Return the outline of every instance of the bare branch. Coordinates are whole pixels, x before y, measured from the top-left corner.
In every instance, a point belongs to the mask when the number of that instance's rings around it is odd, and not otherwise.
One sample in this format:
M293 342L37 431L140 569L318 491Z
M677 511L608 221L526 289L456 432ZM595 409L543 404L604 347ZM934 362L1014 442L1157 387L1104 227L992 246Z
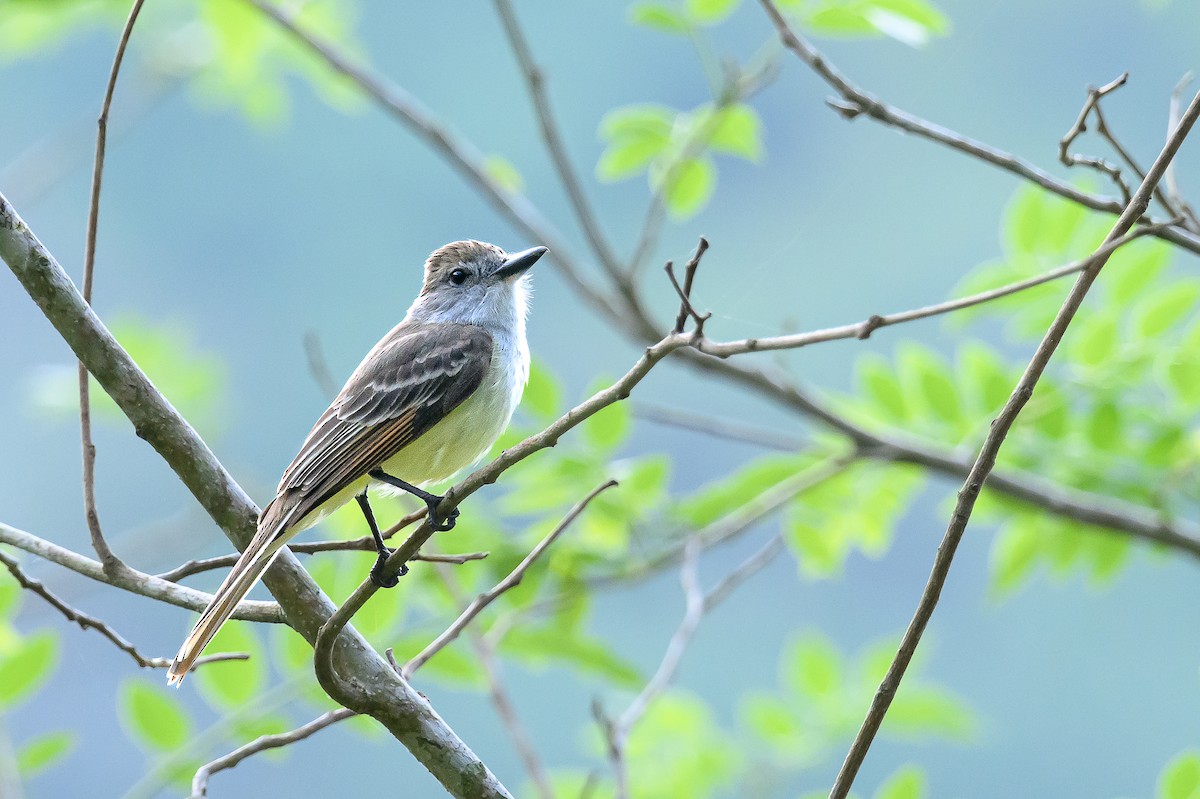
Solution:
M198 573L220 568L231 567L240 557L240 553L231 553L223 556L188 561L166 572L156 575L160 579L175 582ZM323 552L346 551L376 552L373 542L369 539L333 540L294 544L287 547L294 554L314 554ZM425 554L417 552L411 560L416 561L462 565L468 562L482 560L488 557L489 552L479 552L459 554Z
M411 680L413 673L460 634L486 607L502 594L520 584L527 570L558 538L596 497L604 491L617 485L617 481L609 480L592 491L575 505L549 534L545 536L509 574L492 588L476 597L449 627L404 666L401 673L405 679Z
M765 338L752 338L727 342L702 341L696 346L701 352L723 358L750 352L795 349L814 344L843 339L867 339L880 328L941 315L986 303L1084 270L1101 259L1107 259L1116 250L1141 237L1155 234L1164 228L1176 224L1179 219L1142 226L1106 244L1087 257L1061 266L1042 274L969 296L911 310L884 315L873 315L861 322L809 332Z
M0 522L0 544L6 544L64 567L89 578L136 594L195 611L203 611L214 597L210 594L176 584L130 568L123 569L114 575L106 574L100 563L27 532ZM233 618L251 621L274 623L284 623L281 607L274 602L242 600Z
M874 698L830 793L830 799L843 799L848 795L859 768L880 726L925 628L935 609L954 557L982 487L994 467L999 450L1021 410L1030 398L1039 379L1106 260L1102 259L1091 264L1082 272L1033 356L1010 398L993 423L958 497L951 520L938 550L932 572L912 620L902 639L899 649ZM1145 212L1155 187L1200 114L1200 96L1198 92L1135 194L1133 200L1120 216L1105 241L1109 243L1126 234Z
M783 43L841 96L839 100L830 101L830 105L849 120L863 115L881 123L938 143L1009 172L1049 191L1091 209L1116 215L1122 213L1125 205L1113 198L1090 194L1054 177L1026 160L921 118L888 104L854 84L819 51L790 25L772 0L759 0L777 30ZM1200 255L1200 235L1177 226L1161 228L1155 235Z
M634 402L632 409L632 416L662 425L701 433L709 436L781 451L798 451L804 448L807 442L801 437L716 416L644 402Z
M1187 225L1193 232L1200 233L1200 222L1194 210L1184 198L1177 179L1177 172L1174 162L1168 166L1163 182L1166 188L1167 195L1171 201L1187 219ZM1169 104L1167 133L1168 137L1179 124L1182 97L1193 78L1191 71L1184 74L1171 93Z
M138 666L144 668L168 668L173 661L168 658L142 656L135 646L100 619L73 608L52 592L42 583L26 574L20 567L18 561L0 550L0 560L16 580L21 587L34 593L41 597L70 621L79 625L82 630L94 629L131 657ZM220 661L249 659L249 655L245 653L220 653L199 658L192 668L192 671L205 663Z
M694 254L686 266L684 284L680 285L676 278L671 260L666 262L665 270L671 284L680 300L680 310L677 316L674 329L674 333L683 333L687 318L691 317L695 323L695 328L698 333L702 333L704 324L711 316L711 312L700 314L694 307L691 301L691 294L695 274L701 259L709 246L707 239L702 236Z
M100 195L103 176L108 118L123 57L144 0L135 0L118 43L97 122L97 135L86 233L85 260L82 284L82 298L91 305ZM83 492L86 522L89 530L92 546L107 574L115 574L126 566L113 552L104 538L96 506L94 478L96 452L91 430L90 385L89 371L80 361L77 368L80 411Z
M741 585L768 565L787 548L781 535L775 534L765 544L705 594L704 605L706 614L721 603Z
M328 712L300 727L285 733L261 736L229 753L206 764L198 769L193 779L191 799L201 799L207 796L207 783L215 773L232 768L248 757L266 750L287 746L307 738L333 724L356 715L354 711L342 708Z
M1087 119L1095 110L1098 120L1104 120L1099 111L1099 103L1102 98L1126 84L1130 73L1126 72L1101 88L1088 87L1086 100L1076 120L1060 141L1058 155L1060 162L1069 167L1086 166L1107 175L1117 186L1121 193L1125 204L1131 202L1131 189L1122 174L1120 168L1098 157L1078 155L1070 152L1070 147L1087 129ZM1098 125L1108 128L1100 121ZM1117 145L1119 150L1124 149Z
M549 103L543 73L534 61L533 56L516 16L511 0L495 0L494 4L527 86L539 124L543 140L575 215L599 262L614 282L620 283L620 267L617 259L599 227L596 215L589 203L579 178L571 163Z

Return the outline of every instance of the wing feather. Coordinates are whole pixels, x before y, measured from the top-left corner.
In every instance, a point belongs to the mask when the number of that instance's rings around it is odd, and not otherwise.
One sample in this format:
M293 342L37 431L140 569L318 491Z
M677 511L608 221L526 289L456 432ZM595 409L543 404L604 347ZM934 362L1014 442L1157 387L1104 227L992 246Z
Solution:
M466 325L420 324L398 326L372 350L310 432L298 455L283 474L277 493L287 506L297 506L292 518L298 519L383 463L420 436L470 396L480 386L492 359L492 337L481 327Z

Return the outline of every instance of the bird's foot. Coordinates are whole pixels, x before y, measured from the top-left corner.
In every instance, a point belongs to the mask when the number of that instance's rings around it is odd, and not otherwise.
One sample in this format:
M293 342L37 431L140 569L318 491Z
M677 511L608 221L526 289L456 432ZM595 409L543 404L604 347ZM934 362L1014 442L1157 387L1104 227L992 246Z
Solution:
M441 519L437 512L438 506L444 497L438 496L431 496L426 502L428 510L428 521L432 530L436 532L445 532L453 529L460 512L458 508L451 510L445 519Z
M409 571L406 564L402 564L398 573L387 574L385 568L387 559L394 550L384 547L385 551L381 551L370 573L371 582L378 588L393 588L398 584L399 578L405 576Z

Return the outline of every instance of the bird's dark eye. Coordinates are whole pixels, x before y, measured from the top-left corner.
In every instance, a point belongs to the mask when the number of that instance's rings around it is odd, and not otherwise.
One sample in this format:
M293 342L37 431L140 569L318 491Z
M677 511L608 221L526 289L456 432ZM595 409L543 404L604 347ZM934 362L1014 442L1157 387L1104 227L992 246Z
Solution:
M450 282L456 285L460 285L464 283L469 273L464 268L455 268L449 275Z

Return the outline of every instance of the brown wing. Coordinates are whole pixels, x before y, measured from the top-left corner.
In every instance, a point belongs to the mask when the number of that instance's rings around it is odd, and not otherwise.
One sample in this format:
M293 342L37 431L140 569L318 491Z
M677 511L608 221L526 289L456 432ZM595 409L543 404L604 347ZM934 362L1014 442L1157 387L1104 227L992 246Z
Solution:
M278 497L290 499L291 518L297 520L359 478L382 464L452 411L476 390L490 366L493 338L482 328L469 325L422 324L397 327L372 350L313 428L300 451L284 473L278 488Z

